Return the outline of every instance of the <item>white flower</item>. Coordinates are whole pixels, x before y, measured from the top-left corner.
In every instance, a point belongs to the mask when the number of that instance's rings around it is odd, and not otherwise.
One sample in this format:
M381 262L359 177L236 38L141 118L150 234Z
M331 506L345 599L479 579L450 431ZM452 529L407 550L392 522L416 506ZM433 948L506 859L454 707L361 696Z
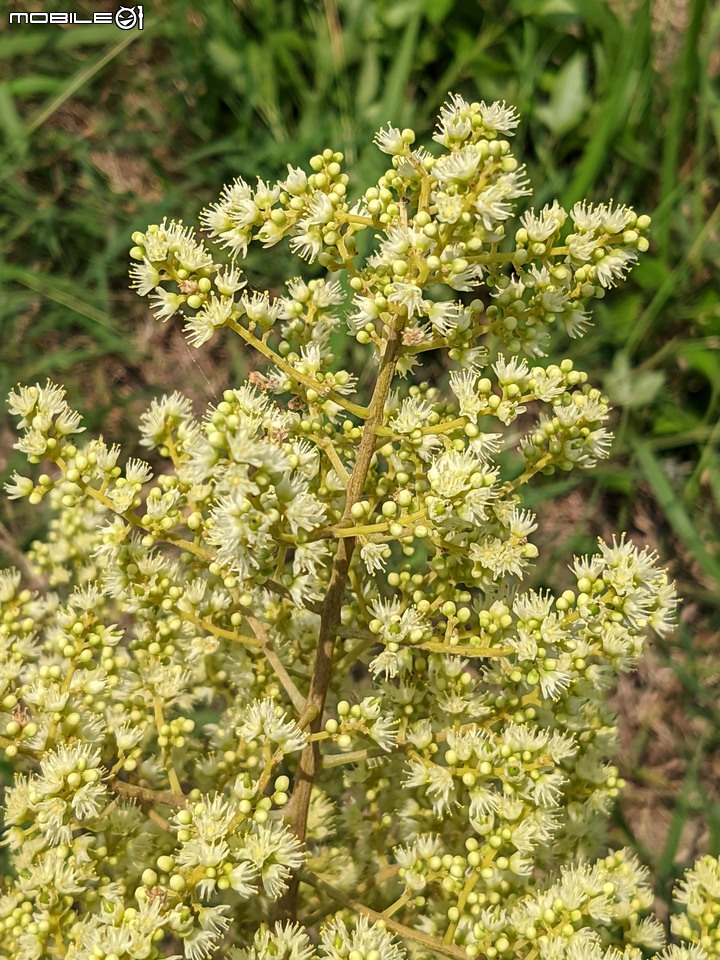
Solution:
M522 389L525 389L529 376L529 369L526 360L512 357L507 361L502 353L491 367L497 376L500 385L505 386L512 384L520 385Z
M180 866L193 867L198 866L216 868L229 859L230 849L224 838L209 840L196 836L183 843L174 857Z
M136 492L132 486L128 484L124 486L115 486L108 490L107 497L112 503L114 508L118 513L122 514L131 509L134 504Z
M305 215L300 222L304 225L320 226L328 223L333 219L335 212L333 204L329 196L325 193L317 192L308 206Z
M397 743L399 722L397 719L388 717L379 717L370 728L369 734L376 743L384 750L389 751Z
M287 166L288 171L288 175L284 181L280 181L280 187L292 196L298 196L306 192L308 181L307 174L299 167L293 168L289 163Z
M246 286L247 281L242 275L242 271L234 265L232 265L217 272L214 281L218 292L224 297L232 297L233 294Z
M529 194L528 181L524 178L525 172L523 167L518 170L499 176L495 181L479 194L475 204L475 209L486 230L491 231L499 224L506 220L512 215L513 209L512 200Z
M503 435L496 433L481 433L470 440L469 446L473 454L484 464L488 464L494 456L502 449L504 440Z
M228 320L232 318L236 308L234 301L228 297L217 297L213 292L201 309L192 317L188 318L184 327L184 331L190 343L197 348L212 337L216 329L226 324Z
M391 302L397 304L405 309L409 318L423 313L423 302L422 289L415 284L398 281L393 282L393 288L387 299Z
M456 223L460 218L464 211L464 205L462 195L456 193L450 194L438 191L436 197L437 216L440 221L446 223Z
M171 395L167 395L158 400L153 400L149 408L140 419L140 429L142 434L141 445L153 448L162 443L165 439L167 431L172 430L191 417L192 413L191 402L176 391Z
M398 129L388 124L386 129L380 129L375 135L373 141L381 151L387 154L394 155L400 154L405 150L406 145L402 138L402 132Z
M10 414L21 418L19 426L24 427L29 425L29 415L40 405L43 389L37 384L33 386L18 385L17 389L10 391L7 404ZM60 402L64 396L64 391L57 387L53 387L53 394L59 394Z
M485 470L478 458L469 450L458 451L450 449L434 459L427 473L427 478L433 492L444 499L452 500L466 493L472 488L482 486L482 480Z
M253 189L241 177L237 177L230 185L224 187L218 203L212 205L200 214L200 219L204 227L216 236L223 233L230 225L242 228L255 226L259 221L260 212L253 196Z
M85 744L65 745L45 754L40 763L40 775L31 779L31 796L36 796L33 805L46 816L48 828L58 828L66 816L66 808L70 806L77 820L95 816L100 810L106 794L102 781L104 771L100 764L100 752ZM65 793L70 790L69 802L65 800Z
M163 252L162 256L151 256L150 247L146 246L146 252L149 260L163 260L169 255L174 256L183 268L190 272L213 266L212 258L202 242L196 240L194 229L172 220L169 224L164 221L157 230L155 241Z
M282 824L276 821L269 821L265 824L254 823L245 839L243 850L243 856L251 861L258 870L266 894L273 899L278 899L286 889L291 870L297 870L303 865L305 858L301 845L293 833Z
M132 457L127 463L125 469L125 478L129 484L142 484L146 483L152 478L153 474L151 466L144 461Z
M11 480L5 483L4 487L9 499L19 499L28 496L33 490L35 485L32 479L21 475L14 471L12 475Z
M519 123L519 119L514 107L510 107L506 105L505 101L499 102L495 102L489 105L482 101L479 105L479 111L486 129L490 129L508 136L512 136Z
M21 581L21 574L19 570L11 567L0 571L0 603L7 603L13 598Z
M595 263L596 276L603 287L607 288L615 286L618 279L623 279L631 265L637 261L637 256L634 251L616 248L607 253L603 258Z
M246 708L244 721L238 728L237 732L240 737L250 741L258 739L269 744L276 744L282 748L283 752L288 753L302 749L307 742L307 734L300 729L295 721L288 720L284 711L270 700L255 700Z
M322 956L328 960L344 960L349 957L371 957L380 960L406 960L407 955L405 950L393 940L392 934L386 929L385 925L378 922L372 924L365 916L360 916L355 920L354 929L349 929L344 920L339 917L334 918L322 928L320 936Z
M311 296L314 304L321 309L344 303L345 297L342 287L338 281L330 281L319 279L314 282L314 287L311 283Z
M245 292L240 296L239 305L251 321L258 322L265 327L271 326L280 316L283 307L281 299L277 298L271 301L267 292Z
M470 143L455 152L440 159L435 163L430 175L444 187L453 183L466 183L472 180L475 176L481 161L481 156L477 145Z
M592 324L588 315L583 308L567 304L559 319L568 335L572 338L577 338L583 335Z
M273 957L279 960L310 960L315 951L303 927L299 924L288 922L284 924L277 920L273 928L269 928L264 924L256 931L251 947L231 949L228 955L229 960L264 960L268 957Z
M437 130L432 139L448 148L454 143L462 142L469 136L472 130L472 111L470 106L460 95L452 94L448 102L444 104L441 108L438 120Z
M535 520L535 516L529 511L520 510L514 505L509 516L505 522L505 524L513 537L524 538L537 529L537 524Z
M387 560L390 555L390 549L386 544L369 542L365 542L361 548L360 555L368 573L372 576L385 569Z
M459 328L466 328L470 313L461 303L449 301L443 301L432 303L426 301L424 305L433 328L443 337L449 336Z
M464 270L451 274L445 277L444 282L453 289L457 291L470 291L478 285L484 274L484 267L479 264L469 264Z
M408 434L424 425L432 414L432 407L427 401L416 397L407 397L403 401L399 411L389 422L389 426L395 431L402 434Z
M489 571L494 579L499 579L508 574L518 577L522 575L527 562L522 553L522 547L510 541L504 541L497 537L489 536L478 542L470 545L470 556L474 563L473 574L479 577L484 577L484 571Z
M145 257L142 262L134 264L130 267L129 274L131 278L131 282L130 286L135 289L140 296L145 296L149 293L159 284L160 278L160 271Z
M166 290L162 286L157 286L150 297L151 309L153 310L155 317L163 322L175 315L179 310L182 304L183 300L179 295Z
M309 262L313 262L322 250L322 235L319 229L311 226L300 220L298 227L298 233L290 241L290 247L293 252L303 259Z
M346 316L347 322L350 329L353 333L357 333L369 323L371 323L379 316L379 309L375 302L375 298L371 296L364 296L357 294L353 297L352 304L354 310Z
M470 369L461 371L453 371L450 375L450 383L451 389L458 399L460 415L466 417L475 423L483 407L483 403L477 392L478 374Z
M632 209L624 205L614 206L612 202L594 205L586 201L576 202L569 214L577 229L584 232L598 231L602 230L610 234L622 233L633 220L635 215Z
M531 209L521 216L521 223L526 230L531 241L536 242L544 242L560 230L567 219L567 212L561 208L557 200L554 200L552 205L545 205L538 215Z
M242 861L234 866L228 877L232 889L244 899L248 899L252 896L257 893L257 882L259 874L256 866L248 861Z
M285 507L285 516L295 537L301 529L309 532L322 525L326 517L326 508L315 495L306 490L299 490Z
M416 786L425 788L436 816L442 816L450 811L455 800L454 780L451 771L446 767L412 758L408 763L409 773L403 782L405 786Z

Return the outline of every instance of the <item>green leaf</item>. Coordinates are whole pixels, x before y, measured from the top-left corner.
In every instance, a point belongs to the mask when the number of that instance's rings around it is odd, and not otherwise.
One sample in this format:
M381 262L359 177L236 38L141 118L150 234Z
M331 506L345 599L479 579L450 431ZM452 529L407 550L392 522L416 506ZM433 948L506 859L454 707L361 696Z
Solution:
M428 21L434 25L439 24L443 21L452 8L455 0L426 0L425 5L425 13Z
M568 60L555 76L549 102L535 107L535 114L555 136L561 136L576 127L584 117L588 104L587 77L587 59L584 53L578 52Z
M665 374L660 371L641 371L632 367L626 353L618 352L614 358L612 367L604 380L604 387L613 405L629 408L643 407L649 405L654 401L665 382Z

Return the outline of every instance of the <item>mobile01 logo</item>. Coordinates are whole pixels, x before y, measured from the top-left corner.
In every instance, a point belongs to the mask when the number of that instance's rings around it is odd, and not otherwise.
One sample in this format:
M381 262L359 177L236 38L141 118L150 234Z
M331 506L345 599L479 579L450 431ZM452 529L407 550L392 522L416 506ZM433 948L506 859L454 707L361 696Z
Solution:
M9 12L9 24L26 26L47 25L79 26L105 24L113 24L120 30L143 29L144 22L143 5L120 7L116 12L94 12L91 16L72 12Z

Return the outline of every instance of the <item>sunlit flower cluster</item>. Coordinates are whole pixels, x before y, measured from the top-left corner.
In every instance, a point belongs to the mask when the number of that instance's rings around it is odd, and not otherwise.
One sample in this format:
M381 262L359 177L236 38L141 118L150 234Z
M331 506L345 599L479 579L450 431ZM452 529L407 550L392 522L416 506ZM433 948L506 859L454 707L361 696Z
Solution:
M277 183L234 181L200 217L205 240L182 223L163 221L133 235L131 283L161 321L179 316L194 347L229 329L266 361L200 415L180 392L153 400L139 424L144 460L82 433L81 419L55 384L16 387L9 400L22 432L16 447L41 471L14 472L5 491L48 508L48 535L30 546L22 569L0 572L0 749L16 773L4 796L4 837L11 868L0 889L0 957L16 960L157 960L399 960L439 956L517 960L631 960L664 947L647 875L628 851L607 851L604 824L623 783L613 762L617 731L607 696L618 675L636 664L647 630L669 632L676 604L673 586L653 555L624 534L571 561L566 590L538 584L536 533L552 503L536 514L524 503L524 488L545 474L592 467L609 454L608 401L570 361L542 361L553 325L579 336L589 323L588 304L623 278L647 244L648 219L614 203L515 212L531 187L509 144L519 119L507 104L468 103L454 95L441 110L433 150L414 146L414 131L385 127L375 139L390 165L375 186L353 195L339 153L327 149ZM706 859L687 875L673 929L686 945L665 948L662 960L703 960L716 951L718 863ZM240 264L253 242L269 248L285 239L313 277L291 277L279 298L248 287ZM447 383L423 378L421 361L440 350L446 356ZM342 330L358 342L335 357Z

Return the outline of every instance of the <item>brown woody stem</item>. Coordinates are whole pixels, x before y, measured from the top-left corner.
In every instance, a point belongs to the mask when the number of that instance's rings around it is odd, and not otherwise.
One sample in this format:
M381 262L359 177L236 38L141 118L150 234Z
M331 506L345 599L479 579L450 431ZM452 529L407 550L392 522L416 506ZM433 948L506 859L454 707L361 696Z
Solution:
M340 621L345 589L356 541L354 537L341 537L338 541L329 584L322 610L318 641L310 687L304 711L299 723L311 733L317 733L321 729L326 696L332 676L336 629ZM369 409L369 416L365 422L354 468L349 480L343 518L350 519L352 506L361 499L375 449L376 429L382 422L385 404L390 390L400 350L399 330L393 327L389 334ZM301 755L295 786L287 812L292 830L301 842L305 840L309 805L313 784L320 768L320 755L318 741L313 741L306 746ZM295 876L278 906L278 915L283 918L296 918L299 877Z
M183 794L170 791L158 791L132 784L115 778L110 784L110 788L116 793L122 796L134 799L141 803L150 804L160 804L175 807L182 807L186 805L187 799Z

